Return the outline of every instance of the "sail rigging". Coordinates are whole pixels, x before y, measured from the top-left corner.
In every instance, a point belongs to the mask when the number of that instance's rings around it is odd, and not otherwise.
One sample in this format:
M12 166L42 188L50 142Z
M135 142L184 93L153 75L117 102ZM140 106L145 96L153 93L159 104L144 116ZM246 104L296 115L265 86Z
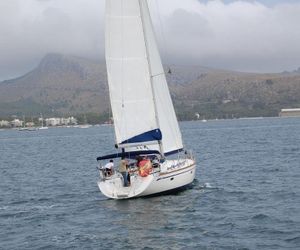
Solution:
M107 0L106 9L106 57L111 104L114 120L116 143L120 145L131 143L157 141L157 145L149 144L147 148L150 150L159 150L162 154L182 149L182 142L181 135L172 102L156 42L147 2L146 0ZM135 148L126 150L137 150Z

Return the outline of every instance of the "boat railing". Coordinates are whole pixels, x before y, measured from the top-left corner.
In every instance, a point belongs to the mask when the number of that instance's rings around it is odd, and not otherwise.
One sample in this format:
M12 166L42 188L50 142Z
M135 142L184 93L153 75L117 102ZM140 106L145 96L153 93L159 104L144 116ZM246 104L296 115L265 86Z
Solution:
M194 161L195 161L195 159L194 154L192 150L185 150L184 153L186 159L190 159Z
M114 169L112 169L109 171L106 169L100 164L99 165L97 168L99 172L100 179L103 180L111 179L115 177L116 179L118 171Z
M97 168L99 172L100 178L102 180L106 180L111 179L118 178L122 175L121 174L118 170L119 169L114 168L110 171L107 171L107 169L105 169L104 165L102 165L101 161L98 161L99 164ZM153 155L155 154L151 155L148 155L147 158L151 161L152 167L152 169L150 173L148 174L155 174L160 172L161 170L161 164L163 160L159 155ZM136 162L132 162L128 165L128 169L127 170L131 177L132 176L139 176L140 174L139 167L138 167Z
M106 171L100 164L97 168L98 172L99 170L99 175L101 180L104 179L106 179Z

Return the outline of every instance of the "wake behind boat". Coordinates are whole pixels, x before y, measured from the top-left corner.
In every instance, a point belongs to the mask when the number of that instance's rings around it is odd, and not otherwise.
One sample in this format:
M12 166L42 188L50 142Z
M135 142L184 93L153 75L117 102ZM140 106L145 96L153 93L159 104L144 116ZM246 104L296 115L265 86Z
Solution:
M184 150L180 131L165 76L155 38L147 2L146 0L126 0L120 1L106 0L106 23L105 44L108 79L111 106L114 120L114 126L116 142L116 148L120 149L118 153L96 158L100 163L100 178L98 185L102 193L110 198L121 199L151 195L181 188L192 183L195 176L195 161L192 155ZM122 159L119 164L124 165L121 171L105 169L102 163L115 158ZM127 177L131 185L127 187Z

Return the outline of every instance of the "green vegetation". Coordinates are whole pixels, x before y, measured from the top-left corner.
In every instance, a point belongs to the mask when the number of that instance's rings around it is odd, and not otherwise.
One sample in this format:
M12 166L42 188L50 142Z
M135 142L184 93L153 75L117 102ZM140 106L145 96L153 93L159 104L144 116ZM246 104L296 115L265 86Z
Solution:
M177 110L177 115L180 120L190 120L195 119L195 114L199 114L201 119L228 119L246 117L273 117L278 116L278 112L280 111L280 108L275 106L269 106L260 105L246 106L239 103L217 104L210 103L206 104L201 104L190 107L184 105L176 106Z
M35 116L40 115L40 113L51 115L55 115L58 113L53 112L51 107L47 106L48 105L43 105L36 102L31 99L21 99L21 100L14 102L4 103L0 103L0 113L2 117L8 117L12 115L14 115L22 117L23 115L28 116Z
M77 118L78 124L102 124L110 120L110 116L108 112L105 112L101 114L93 113L89 113L79 114L75 115L76 120Z

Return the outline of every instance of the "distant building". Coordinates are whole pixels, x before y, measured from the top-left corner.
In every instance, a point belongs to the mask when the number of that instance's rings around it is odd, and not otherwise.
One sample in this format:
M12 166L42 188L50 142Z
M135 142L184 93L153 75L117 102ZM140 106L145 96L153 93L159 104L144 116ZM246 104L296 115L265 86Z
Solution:
M281 112L279 114L280 117L300 117L300 108L295 108L293 109L281 109Z
M69 124L73 125L77 125L77 119L73 117L69 117L70 121L69 119Z
M47 118L46 120L45 118L46 124L46 126L59 126L60 124L60 118Z
M60 121L60 125L68 125L69 123L69 118L61 118Z
M57 126L72 125L76 125L77 123L77 119L73 117L63 118L59 118L55 117L53 118L49 118L45 119L46 123L46 126Z
M77 119L73 117L69 117L67 118L61 118L61 125L76 125L77 123Z
M35 125L35 123L33 122L28 122L24 125L27 127L34 127Z
M0 127L6 127L7 128L11 126L10 122L5 120L1 120L0 123Z
M18 119L14 119L14 120L10 122L11 126L14 127L22 127L23 125L23 121L22 121Z

